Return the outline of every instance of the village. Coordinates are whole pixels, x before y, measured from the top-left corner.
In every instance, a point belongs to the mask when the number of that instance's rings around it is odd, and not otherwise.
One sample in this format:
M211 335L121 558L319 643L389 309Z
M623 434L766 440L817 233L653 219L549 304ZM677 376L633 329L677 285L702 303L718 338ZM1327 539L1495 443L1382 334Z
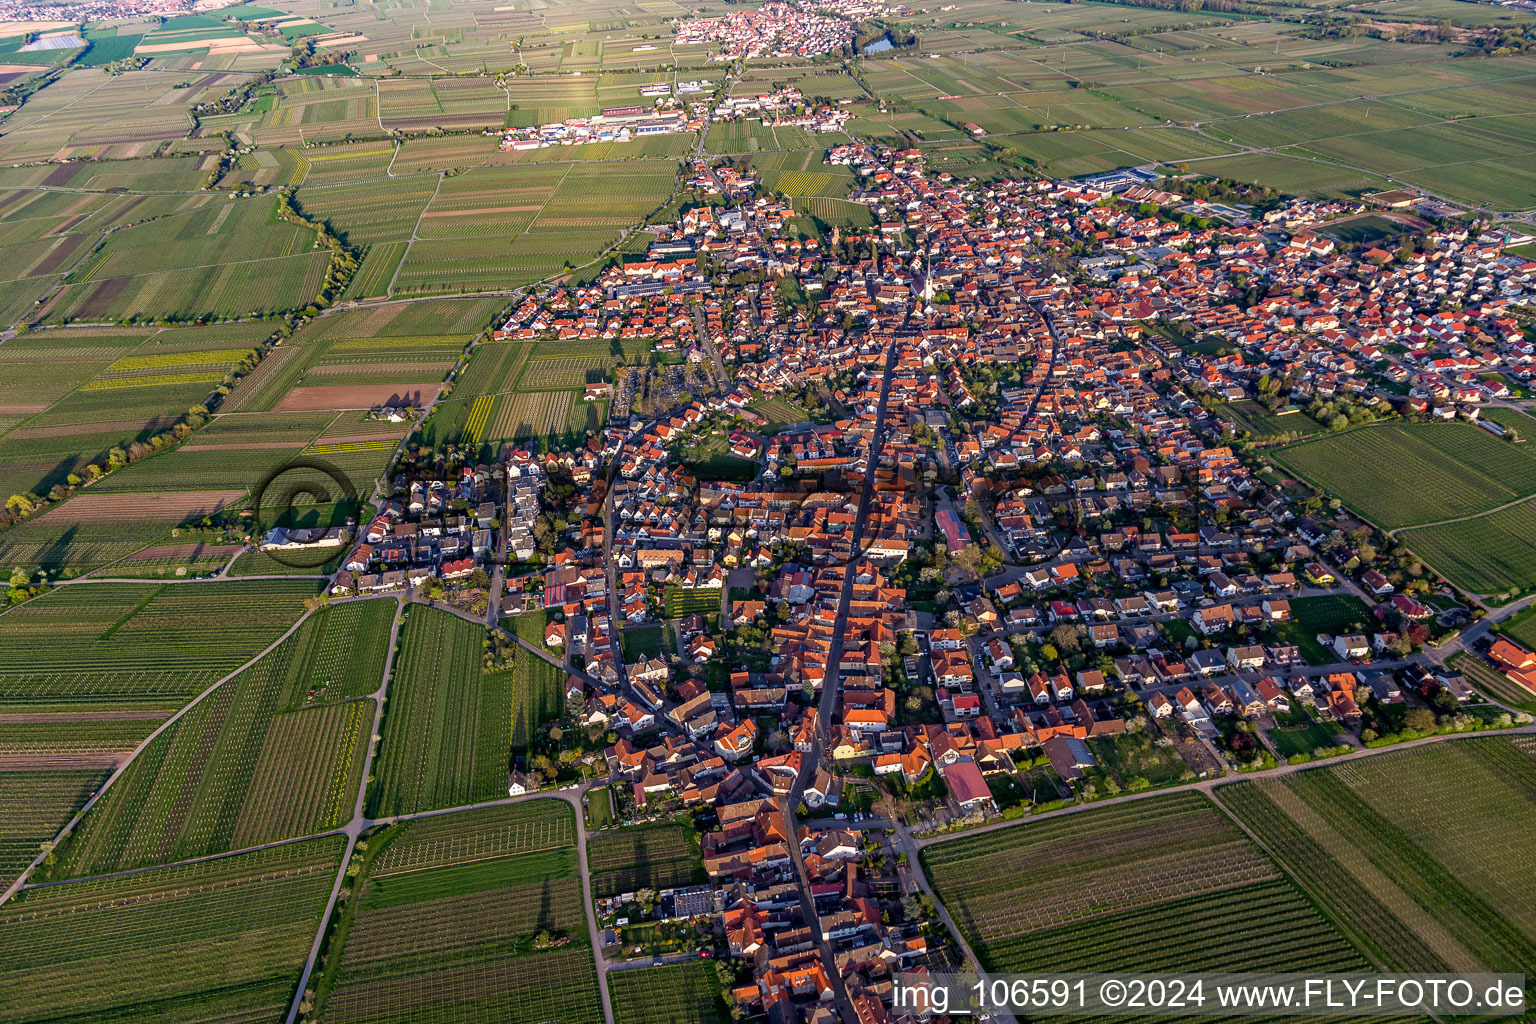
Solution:
M610 780L622 823L690 822L709 883L687 890L620 894L599 903L611 959L658 952L623 938L638 914L713 935L734 1005L784 1021L889 1021L895 972L951 969L968 955L936 909L916 851L931 837L1130 793L1322 760L1413 737L1524 722L1446 658L1452 651L1536 695L1536 654L1490 635L1480 607L1442 582L1403 545L1308 486L1260 468L1251 438L1220 409L1263 400L1290 415L1471 419L1534 375L1536 351L1511 312L1536 289L1536 265L1458 221L1431 224L1412 247L1340 246L1323 229L1362 208L1289 200L1278 217L1250 216L1248 205L1176 193L1131 172L1088 181L1019 180L978 185L926 170L920 152L836 146L827 159L855 168L874 226L814 238L795 230L795 212L728 168L696 167L691 184L717 198L653 232L650 250L591 281L528 295L495 333L502 340L649 338L713 383L639 412L616 402L606 427L570 450L504 447L496 463L434 469L407 464L331 584L337 595L412 588L489 623L517 621L517 639L565 675L569 726L609 738L575 778ZM528 792L529 776L517 770L509 792Z

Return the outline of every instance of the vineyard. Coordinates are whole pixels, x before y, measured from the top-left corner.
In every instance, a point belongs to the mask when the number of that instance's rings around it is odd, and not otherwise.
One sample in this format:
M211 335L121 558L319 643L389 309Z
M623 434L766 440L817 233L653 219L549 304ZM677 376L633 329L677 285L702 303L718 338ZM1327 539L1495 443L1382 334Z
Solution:
M1536 510L1530 501L1480 517L1438 526L1430 526L1402 532L1400 539L1431 566L1458 587L1475 594L1497 594L1508 591L1524 591L1536 585Z
M310 668L299 659L300 650L316 649L317 618L311 617L297 633L200 702L151 741L87 815L61 855L60 876L81 876L200 856L328 830L349 821L373 719L372 702L357 702L283 712L303 699Z
M1237 814L1322 909L1390 971L1529 971L1536 960L1532 936L1536 899L1527 883L1535 858L1531 806L1536 800L1536 750L1527 738L1463 740L1302 772L1284 779L1222 787L1217 797Z
M592 951L588 943L583 893L574 850L575 821L571 808L562 802L537 800L515 805L420 820L394 826L369 843L383 846L364 872L361 894L349 903L327 959L335 962L319 980L319 999L326 1021L375 1021L406 1013L412 1021L584 1021L600 1019Z
M705 962L688 962L664 966L611 972L608 977L616 1024L671 1024L682 1021L704 1024L725 1024L731 1018L724 1004L712 964Z
M0 806L6 810L0 817L0 889L9 884L38 855L41 843L51 840L107 777L104 771L0 771Z
M698 842L687 824L660 823L619 829L588 837L588 855L594 899L615 896L641 888L664 889L701 883L706 880Z
M372 694L381 684L392 622L398 606L392 600L368 600L330 606L317 612L301 634L297 663L303 675L298 688L307 691L312 701L329 701Z
M0 909L0 1021L69 1017L80 1020L277 1020L289 1000L338 869L343 845L339 837L290 844L254 853L106 879L28 890Z
M391 841L370 865L373 878L483 860L570 847L575 843L574 817L568 804L556 799L536 799L480 810L416 819L393 827Z
M561 672L548 662L520 647L515 652L514 664L510 674L510 685L512 689L510 740L511 750L526 751L540 724L559 719L563 711L563 692L564 678Z
M987 970L1171 970L1200 968L1218 954L1224 970L1329 968L1341 970L1364 965L1356 953L1278 873L1268 859L1201 795L1181 794L1123 804L930 846L921 854L935 888Z
M505 673L482 673L484 628L444 611L418 607L411 611L404 627L383 728L384 738L369 797L370 816L377 817L470 803L505 795L508 761L507 725L512 713L512 691Z
M1272 454L1284 467L1341 500L1386 529L1425 524L1485 511L1536 492L1536 458L1522 446L1512 445L1468 424L1433 423L1404 426L1390 425L1357 429L1280 448Z
M315 580L264 580L200 584L194 587L150 584L106 584L60 588L0 616L0 704L43 699L62 702L89 702L94 710L126 703L143 706L177 706L270 645L303 614L303 601L318 592Z

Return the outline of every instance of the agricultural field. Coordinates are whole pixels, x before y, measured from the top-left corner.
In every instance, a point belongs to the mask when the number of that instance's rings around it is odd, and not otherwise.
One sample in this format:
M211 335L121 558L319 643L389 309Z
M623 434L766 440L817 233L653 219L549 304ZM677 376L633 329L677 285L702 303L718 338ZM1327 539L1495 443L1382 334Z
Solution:
M333 829L351 819L374 717L373 701L357 700L306 706L315 667L300 658L312 655L323 666L347 641L323 615L308 618L299 631L194 706L151 741L97 803L60 855L59 875L88 875L205 855ZM393 610L392 601L375 601Z
M275 642L303 613L304 600L319 593L319 581L300 579L171 584L97 583L62 587L0 615L0 705L33 702L87 706L90 710L177 707Z
M1536 898L1524 880L1532 868L1531 804L1536 798L1536 751L1528 737L1469 739L1389 753L1260 782L1244 782L1217 789L1217 799L1237 814L1287 873L1337 926L1386 970L1410 972L1530 971L1536 960Z
M501 300L469 299L417 304L392 303L320 318L283 341L222 406L225 411L258 412L276 409L301 412L331 409L364 409L398 400L420 401L437 391L464 349L502 307ZM389 432L394 425L378 420L377 433Z
M1364 969L1365 962L1243 833L1201 795L1178 793L936 844L921 853L934 888L987 970L1193 970L1219 952L1225 970ZM1202 869L1189 872L1189 857L1197 857Z
M647 341L492 342L479 344L456 380L452 397L440 403L421 431L423 443L483 444L549 438L552 443L576 437L606 421L607 400L586 401L583 390L588 383L606 382L617 362L633 365L643 360L650 349Z
M1308 436L1320 432L1322 426L1298 410L1287 412L1273 413L1256 401L1244 400L1219 406L1216 410L1217 415L1233 424L1236 429L1247 432L1254 440L1262 442Z
M1309 483L1341 499L1354 510L1385 529L1417 526L1488 511L1536 492L1536 459L1522 447L1496 438L1464 422L1369 426L1283 447L1271 453L1277 462Z
M50 705L11 705L19 710L6 713L4 735L0 742L0 771L37 769L106 771L116 767L172 713L168 711L60 711L46 710Z
M1470 593L1494 595L1524 592L1536 585L1536 510L1529 501L1484 515L1448 524L1405 530L1398 536L1412 551L1453 584Z
M1536 714L1536 694L1522 686L1474 655L1463 652L1448 659L1448 665L1465 676L1468 681L1487 697L1528 713ZM1501 627L1502 631L1524 644L1530 642L1530 619L1522 613L1509 620Z
M664 889L702 883L705 879L699 844L689 823L665 822L611 830L588 838L588 856L594 898L612 897L641 888Z
M605 165L545 163L476 168L445 180L421 217L417 241L412 242L400 267L391 295L430 294L510 288L549 276L568 265L578 267L592 261L619 240L622 230L638 225L673 195L679 168L675 161L637 160L621 164L625 189L617 194L610 188L612 173Z
M51 840L107 777L106 771L82 770L12 771L0 771L0 805L6 812L0 819L0 885L9 885L40 852L41 844Z
M514 705L511 681L507 674L482 672L484 628L448 612L419 606L410 611L401 636L383 728L383 741L369 794L369 814L376 817L465 804L505 796Z
M67 483L70 474L85 478L90 464L102 465L113 448L125 449L167 430L190 409L205 402L230 371L247 362L272 334L271 326L259 323L167 330L152 328L74 328L39 331L11 340L0 355L0 401L17 414L0 425L0 485L9 493L47 494L54 485Z
M852 173L847 167L825 163L825 150L805 150L805 151L758 155L751 160L751 168L759 176L764 188L795 198L811 197L843 198L851 191L854 180Z
M721 606L721 591L717 588L686 588L669 586L664 593L664 612L667 619L681 618L694 614L718 614Z
M419 1022L478 1019L533 1023L547 1019L592 1020L601 1016L574 841L575 823L571 807L557 800L534 801L394 825L368 841L368 860L352 898L347 900L317 987L317 1004L326 1021L373 1021L402 1011Z
M693 961L663 966L611 972L608 977L616 1024L670 1024L677 1021L688 1021L700 1024L726 1024L730 1017L723 1000L713 963Z
M781 397L775 396L752 403L749 408L768 419L768 431L778 431L810 420L810 415L799 406Z
M88 1020L189 1019L208 1014L244 1019L278 1019L287 1005L317 929L341 859L343 840L332 836L241 855L111 878L26 890L0 909L0 1003L9 1019L30 1020L69 1016Z
M558 668L520 647L515 653L513 668L497 673L511 689L511 723L509 737L512 751L527 751L541 723L560 719L564 706L564 676ZM542 645L542 634L538 642Z
M62 323L143 316L248 316L298 308L310 302L318 292L330 254L314 249L314 234L305 226L278 220L276 199L258 197L201 208L191 213L167 217L114 232L100 248L68 274L65 290L48 315L49 322Z

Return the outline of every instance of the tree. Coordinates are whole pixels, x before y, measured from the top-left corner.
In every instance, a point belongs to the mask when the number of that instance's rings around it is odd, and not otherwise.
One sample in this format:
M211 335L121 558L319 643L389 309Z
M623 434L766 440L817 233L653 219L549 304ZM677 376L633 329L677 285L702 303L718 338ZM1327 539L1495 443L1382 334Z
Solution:
M1435 717L1433 712L1426 708L1413 708L1406 713L1404 721L1407 729L1417 732L1431 731L1435 726Z
M1053 629L1050 635L1050 640L1056 649L1067 654L1075 653L1080 647L1080 635L1076 626L1064 622Z

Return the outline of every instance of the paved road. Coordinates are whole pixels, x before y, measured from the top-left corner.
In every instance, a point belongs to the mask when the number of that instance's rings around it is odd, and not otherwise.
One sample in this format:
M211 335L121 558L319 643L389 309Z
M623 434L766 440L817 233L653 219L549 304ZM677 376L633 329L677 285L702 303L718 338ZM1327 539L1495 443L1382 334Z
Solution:
M840 673L838 669L852 596L856 559L851 559L846 567L827 655L827 668L818 705L818 729L811 752L805 757L793 787L784 800L784 827L801 892L802 912L817 938L820 954L833 984L835 1004L845 1024L858 1020L835 960L830 943L820 938L820 927L798 838L796 811L804 792L820 766L826 749L828 731L837 706L840 688ZM867 525L882 441L887 403L899 348L893 343L888 350L864 482L853 527L850 533L850 551L857 552Z
M319 955L360 834L368 827L364 812L369 780L380 743L371 738L367 750L354 804L354 814L343 830L347 841L338 871L314 937L286 1018L286 1024L294 1024ZM370 737L380 737L385 704L406 601L402 595L396 598L397 606L391 627L388 650L379 685L369 697L375 702L375 715L371 729Z

